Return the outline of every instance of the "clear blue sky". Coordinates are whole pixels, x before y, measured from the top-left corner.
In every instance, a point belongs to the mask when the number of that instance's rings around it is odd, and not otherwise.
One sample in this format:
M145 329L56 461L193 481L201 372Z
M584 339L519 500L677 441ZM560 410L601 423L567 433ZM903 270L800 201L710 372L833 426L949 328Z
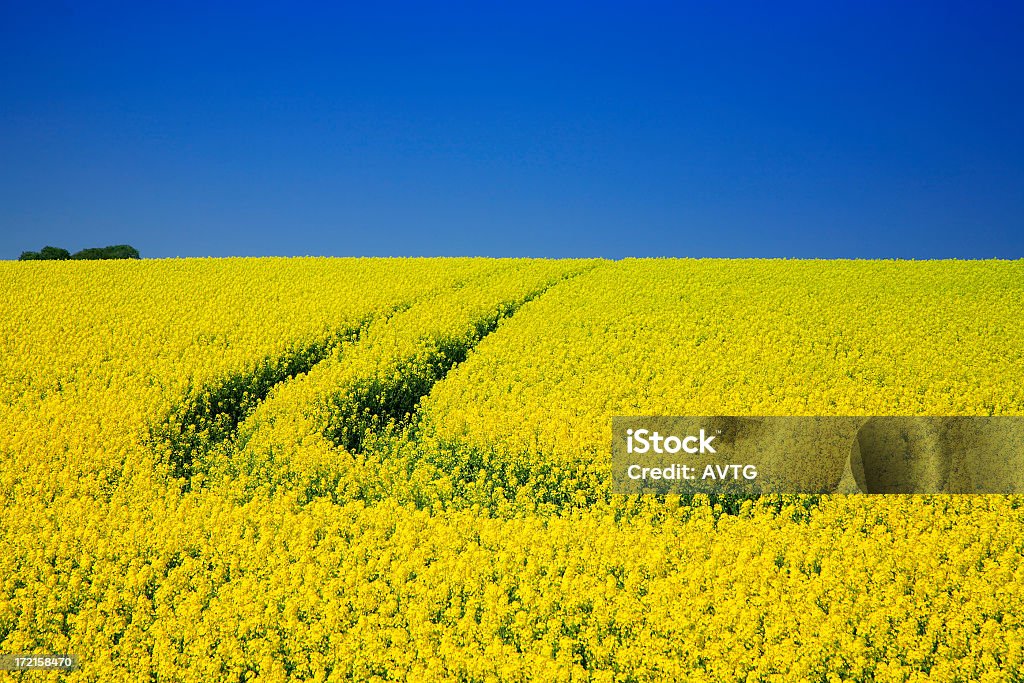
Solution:
M730 256L957 258L1024 258L1024 11L1020 2L926 2L526 3L346 3L334 8L310 5L65 2L0 1L0 259L49 244L71 249L129 242L146 256L255 255Z

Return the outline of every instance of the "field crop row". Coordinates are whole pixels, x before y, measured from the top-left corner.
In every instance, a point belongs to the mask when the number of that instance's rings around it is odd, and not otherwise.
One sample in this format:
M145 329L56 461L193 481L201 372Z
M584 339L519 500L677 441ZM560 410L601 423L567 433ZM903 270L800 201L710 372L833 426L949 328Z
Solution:
M610 419L612 415L1024 414L1024 262L582 261L454 259L243 259L0 264L0 585L0 653L71 653L83 661L69 681L147 680L747 681L1003 681L1024 676L1024 508L1020 496L786 496L738 501L627 498L609 494Z

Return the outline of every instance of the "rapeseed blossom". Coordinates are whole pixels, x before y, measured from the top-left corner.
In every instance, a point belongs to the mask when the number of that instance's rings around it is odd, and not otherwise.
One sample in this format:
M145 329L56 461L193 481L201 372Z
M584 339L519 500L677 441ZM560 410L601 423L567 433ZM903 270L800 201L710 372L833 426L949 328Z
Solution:
M82 665L70 674L37 674L72 681L148 680L755 681L997 681L1018 679L1024 670L1024 508L1015 496L778 496L739 502L619 497L608 493L612 415L1024 415L1024 262L378 259L204 259L125 262L0 263L0 653L75 653Z

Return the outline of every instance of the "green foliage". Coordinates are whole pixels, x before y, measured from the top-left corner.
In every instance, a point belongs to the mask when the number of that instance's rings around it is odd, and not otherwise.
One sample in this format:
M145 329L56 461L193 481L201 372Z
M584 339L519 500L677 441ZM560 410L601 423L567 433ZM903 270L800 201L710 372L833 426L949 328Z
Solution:
M39 252L29 251L23 251L18 260L66 260L72 258L70 253L65 249L49 246L45 246Z
M124 244L95 248L85 248L72 255L68 250L51 246L46 246L38 252L32 251L25 251L21 253L19 260L92 260L117 259L140 259L140 254L137 249L129 245Z
M78 260L128 259L140 259L139 251L129 245L114 245L101 248L89 248L83 249L75 253L71 258Z

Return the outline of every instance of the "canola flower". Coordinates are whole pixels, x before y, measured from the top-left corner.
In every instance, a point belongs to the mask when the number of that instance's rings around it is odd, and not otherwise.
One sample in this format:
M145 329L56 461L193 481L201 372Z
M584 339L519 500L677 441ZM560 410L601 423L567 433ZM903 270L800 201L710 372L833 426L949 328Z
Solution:
M473 346L525 303L561 281L597 264L593 262L540 261L524 262L512 261L462 285L455 293L445 290L416 302L406 309L373 321L359 338L339 344L331 355L294 380L281 383L238 428L238 434L223 448L210 450L203 470L230 489L274 494L281 485L307 499L324 493L347 498L359 493L342 491L360 486L359 474L385 466L380 460L368 465L366 458L373 456L373 446L362 443L396 431L396 424L409 421L418 401L447 371L471 353Z
M84 681L132 680L769 681L1004 681L1024 672L1024 512L1015 496L833 496L745 501L732 515L702 500L625 499L607 494L607 429L614 414L1022 414L1020 376L1024 351L1024 264L1018 262L548 261L245 259L86 264L0 264L3 287L0 464L0 653L73 653L83 662L75 673L0 674L0 678ZM174 443L153 441L153 427L187 419L198 423L188 468L173 468Z
M612 415L1024 415L1024 274L1023 262L986 262L625 260L564 284L559 298L548 297L517 314L501 334L484 339L475 355L439 384L423 404L427 467L448 471L464 470L469 457L486 457L486 472L502 474L524 501L554 501L555 506L593 500L596 491L607 486ZM492 485L474 498L481 505L495 505Z

